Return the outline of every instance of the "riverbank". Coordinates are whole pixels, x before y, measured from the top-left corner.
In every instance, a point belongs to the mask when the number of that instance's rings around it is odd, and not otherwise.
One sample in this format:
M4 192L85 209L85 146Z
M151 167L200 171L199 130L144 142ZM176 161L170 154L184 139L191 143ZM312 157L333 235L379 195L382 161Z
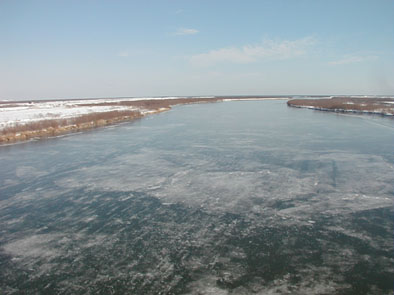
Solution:
M394 98L390 97L331 97L333 98L309 99L295 99L287 101L287 105L291 107L314 109L314 110L336 112L356 113L365 114L370 114L388 116L394 116Z
M176 105L202 103L211 103L236 100L256 100L279 99L288 99L285 97L233 97L190 97L138 98L94 99L68 100L24 101L0 101L0 144L4 144L35 139L52 137L66 134L74 132L78 132L124 122L136 120L152 114L158 113L169 110Z
M138 111L123 112L117 111L105 113L94 113L70 119L64 119L58 120L54 119L50 120L44 120L6 128L1 132L3 132L0 136L0 143L10 143L27 140L58 136L61 135L74 132L78 132L86 130L123 122L137 119L144 116Z

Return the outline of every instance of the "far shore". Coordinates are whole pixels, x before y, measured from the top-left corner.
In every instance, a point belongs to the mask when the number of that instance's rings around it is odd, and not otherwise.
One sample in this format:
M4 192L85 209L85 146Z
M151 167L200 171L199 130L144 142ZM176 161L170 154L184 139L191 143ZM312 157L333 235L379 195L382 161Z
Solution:
M394 98L390 97L360 97L342 96L338 97L315 99L296 99L288 100L287 105L291 107L312 109L322 111L326 111L344 113L371 114L376 115L389 116L394 117Z
M54 105L61 104L68 113L70 110L75 111L75 115L64 117L60 114L39 114L39 119L35 118L30 121L24 122L17 120L14 122L8 122L0 130L0 144L8 144L23 141L53 137L70 133L77 132L124 122L136 120L144 117L148 115L170 110L172 106L178 105L202 103L212 103L238 100L260 100L289 99L289 97L281 96L230 96L228 97L181 97L142 99L127 98L105 99L88 99L54 100L16 101L0 101L0 111L4 113L14 111L17 115L19 110L23 110L24 115L31 110L36 110L45 105L53 103ZM100 110L83 114L79 114L77 110L88 109Z
M292 99L288 96L224 96L222 97L172 97L150 98L113 98L91 99L47 100L23 101L0 101L0 127L0 145L9 144L17 142L53 137L70 133L77 132L140 119L146 116L170 110L173 106L180 105L202 103L210 103L234 101L275 100L288 100L287 105L291 107L306 108L323 111L360 113L361 114L375 114L394 117L394 97L357 97L347 96L326 98L315 96L308 99Z

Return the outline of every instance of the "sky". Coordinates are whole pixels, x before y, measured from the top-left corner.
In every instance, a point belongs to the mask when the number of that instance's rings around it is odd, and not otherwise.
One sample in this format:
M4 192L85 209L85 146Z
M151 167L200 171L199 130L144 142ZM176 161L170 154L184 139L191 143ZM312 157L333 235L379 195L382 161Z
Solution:
M94 1L86 0L48 1L0 0L0 99L16 100L31 99L107 97L238 95L323 95L327 94L380 95L394 95L394 0L251 0L235 1L229 0L119 1Z

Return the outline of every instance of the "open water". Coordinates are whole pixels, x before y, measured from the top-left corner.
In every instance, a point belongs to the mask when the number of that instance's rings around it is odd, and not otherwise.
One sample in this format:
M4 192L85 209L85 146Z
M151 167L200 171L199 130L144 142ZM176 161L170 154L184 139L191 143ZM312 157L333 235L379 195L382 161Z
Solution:
M219 103L179 106L170 111L118 126L52 139L0 147L0 290L4 294L392 294L394 269L393 233L394 163L394 120L375 116L342 115L287 107L285 101L235 101Z

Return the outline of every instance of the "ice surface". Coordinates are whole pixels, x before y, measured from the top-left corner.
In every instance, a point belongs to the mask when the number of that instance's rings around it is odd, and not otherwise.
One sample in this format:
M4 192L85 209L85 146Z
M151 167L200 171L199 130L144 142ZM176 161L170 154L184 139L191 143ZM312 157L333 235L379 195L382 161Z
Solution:
M221 104L185 106L135 123L58 139L0 148L0 230L1 288L7 294L22 292L76 294L80 293L191 294L386 294L392 291L393 262L393 208L394 159L392 129L384 118L363 118L287 108L283 101L251 101Z

